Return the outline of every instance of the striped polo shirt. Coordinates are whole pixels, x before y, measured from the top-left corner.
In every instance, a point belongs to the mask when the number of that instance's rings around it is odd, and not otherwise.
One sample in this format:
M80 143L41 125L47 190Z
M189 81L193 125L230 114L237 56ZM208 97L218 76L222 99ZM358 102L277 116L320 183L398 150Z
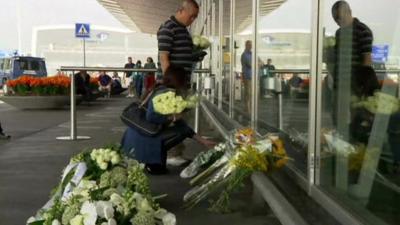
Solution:
M343 72L343 67L347 67L348 69L352 70L358 66L362 65L363 61L363 55L366 53L371 53L372 51L373 36L372 32L368 26L361 22L356 18L354 18L352 26L339 28L336 32L336 44L335 48L336 56L336 60L337 66L340 66Z
M192 71L192 66L194 62L192 56L193 48L193 44L191 36L185 26L177 21L175 17L171 16L165 23L161 25L157 33L158 45L159 52L165 52L169 53L170 64L182 67L188 72L188 75L190 75Z

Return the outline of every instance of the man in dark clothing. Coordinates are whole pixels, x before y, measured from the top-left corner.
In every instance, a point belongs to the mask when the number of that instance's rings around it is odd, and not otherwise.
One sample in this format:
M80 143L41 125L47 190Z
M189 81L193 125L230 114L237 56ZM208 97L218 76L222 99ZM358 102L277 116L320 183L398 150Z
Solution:
M88 75L86 71L80 71L80 72L75 74L74 76L76 89L76 94L81 95L83 96L84 100L90 100L91 96L90 83L90 78L89 73Z
M105 71L101 71L100 73L99 80L99 91L104 92L106 92L106 97L110 98L111 92L112 78L108 75L107 75Z
M357 68L364 66L371 67L372 62L372 58L371 54L372 50L373 36L372 32L369 27L352 16L352 12L349 4L345 1L337 1L332 7L332 16L339 27L335 34L336 42L334 49L333 83L333 107L332 115L333 123L341 134L345 139L349 138L349 126L348 122L351 116L349 112L351 97L357 84L354 84L354 78Z
M134 83L132 75L133 72L129 71L124 73L124 79L123 77L124 82L126 82L126 78L131 78L131 81L128 86L128 93L127 97L133 97L134 95ZM127 69L131 69L135 68L135 65L132 60L132 57L128 57L128 63L125 64L124 68Z
M275 67L272 63L272 59L268 58L267 60L267 64L262 65L261 68L261 78L263 82L259 82L265 87L261 87L260 93L262 94L260 95L267 97L271 97L271 90L267 89L269 88L268 86L269 82L274 82L274 75L275 75L273 71L275 71Z
M169 66L172 65L184 68L186 72L186 81L188 86L190 86L191 75L195 59L193 56L193 43L192 38L186 27L190 26L197 17L199 12L199 4L194 0L183 0L180 8L176 11L175 15L170 17L166 22L161 25L157 33L159 56L159 60L161 64L162 74L164 74ZM172 151L170 151L167 161L168 164L178 166L186 163L188 161L181 157L184 146L180 145Z
M337 1L332 8L332 15L335 21L340 27L336 32L335 36L336 40L335 51L335 55L336 61L334 74L335 88L339 77L343 74L352 75L355 69L361 66L372 66L372 58L371 54L372 50L373 36L372 32L369 27L352 16L352 12L347 2L343 1Z
M194 61L193 56L193 44L191 36L186 27L190 26L197 17L199 10L199 5L193 0L183 0L181 7L177 11L174 16L172 16L163 24L162 24L157 33L159 55L163 74L171 64L178 66L183 67L187 73L188 79L190 82L190 77L192 70Z

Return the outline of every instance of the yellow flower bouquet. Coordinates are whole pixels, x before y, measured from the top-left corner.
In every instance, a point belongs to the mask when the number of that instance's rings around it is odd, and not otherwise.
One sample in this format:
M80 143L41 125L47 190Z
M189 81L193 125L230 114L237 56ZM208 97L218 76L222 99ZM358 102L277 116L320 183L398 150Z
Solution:
M288 159L282 140L277 137L269 136L256 140L254 131L248 128L239 129L232 133L230 143L231 147L224 149L224 154L221 154L217 160L211 157L214 163L192 178L190 182L193 188L184 195L184 207L189 209L218 190L224 189L216 200L211 202L210 210L216 212L225 213L230 211L230 207L229 201L231 193L243 186L244 180L254 172L258 171L263 172L271 172L282 167L287 163ZM204 152L197 157L204 158ZM196 156L193 162L198 161ZM189 168L194 166L189 164Z

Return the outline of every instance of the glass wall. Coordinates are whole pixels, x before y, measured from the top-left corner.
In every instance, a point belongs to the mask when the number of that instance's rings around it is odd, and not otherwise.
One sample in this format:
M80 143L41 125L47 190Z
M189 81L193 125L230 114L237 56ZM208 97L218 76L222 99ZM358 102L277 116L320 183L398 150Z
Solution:
M258 96L258 129L261 134L269 132L281 132L285 138L286 148L295 165L305 174L307 174L307 158L309 99L309 87L311 48L311 0L291 0L276 2L261 0L259 4L259 12L257 34L257 50L259 85L257 86Z
M252 87L252 83L254 79L252 60L254 49L254 45L252 42L253 27L252 29L252 6L251 1L235 1L234 6L234 31L233 35L234 45L232 60L233 60L233 75L235 91L234 108L233 106L234 117L238 122L245 126L249 126L251 121L251 107L253 95Z
M284 138L285 148L292 159L289 170L296 169L296 176L300 176L311 196L344 224L357 224L390 225L399 224L400 218L400 108L399 104L400 66L400 2L391 0L349 0L345 3L338 3L334 0L213 0L215 10L211 10L213 47L210 51L210 66L221 79L215 90L216 104L230 117L244 126L254 126L261 135L271 132L277 132ZM256 21L253 20L253 6L258 6ZM257 124L251 123L253 118Z
M345 3L337 3L333 0L325 0L323 11L323 67L327 70L322 79L322 117L320 186L335 199L357 211L365 220L367 224L400 224L400 172L399 168L400 152L400 118L398 94L400 58L400 2L389 0L350 0Z

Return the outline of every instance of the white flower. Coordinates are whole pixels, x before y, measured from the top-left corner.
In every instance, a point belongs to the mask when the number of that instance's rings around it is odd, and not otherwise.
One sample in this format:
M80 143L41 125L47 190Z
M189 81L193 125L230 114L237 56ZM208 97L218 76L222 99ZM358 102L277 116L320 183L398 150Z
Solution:
M201 48L205 49L209 47L211 45L210 41L205 37L203 35L200 39L200 44L199 44Z
M141 210L147 212L152 212L153 210L148 201L146 198L143 198L140 202L138 206L139 210Z
M114 214L114 209L111 202L105 201L100 201L96 202L96 211L99 217L108 219L113 218Z
M162 219L163 225L176 225L176 217L175 215L171 213L167 213Z
M105 170L107 169L108 165L108 163L106 162L101 162L99 165L100 169Z
M196 35L194 35L192 39L193 43L195 46L199 46L200 44L200 36Z
M81 179L81 183L80 181L78 186L79 188L88 189L95 189L97 187L96 182L97 181L83 179L82 181Z
M124 199L118 194L117 193L113 193L110 197L110 201L114 206L118 206L123 204L122 203L124 202Z
M27 223L28 224L29 224L38 220L34 217L32 216L28 218Z
M165 209L161 208L159 209L154 213L154 217L158 219L162 220L163 217L168 213Z
M112 156L110 152L104 152L103 156L103 160L107 162L111 161Z
M117 225L117 222L114 220L116 219L110 218L108 221L107 225Z
M114 165L118 164L120 161L121 160L119 155L115 154L116 155L113 155L111 159L111 163Z
M52 221L52 225L61 225L60 221L56 219Z
M84 225L83 222L83 216L81 215L77 215L72 219L70 221L70 225Z
M95 204L91 203L88 201L87 201L83 203L80 213L82 214L83 218L83 224L86 225L95 225L96 223L97 217L97 213Z

